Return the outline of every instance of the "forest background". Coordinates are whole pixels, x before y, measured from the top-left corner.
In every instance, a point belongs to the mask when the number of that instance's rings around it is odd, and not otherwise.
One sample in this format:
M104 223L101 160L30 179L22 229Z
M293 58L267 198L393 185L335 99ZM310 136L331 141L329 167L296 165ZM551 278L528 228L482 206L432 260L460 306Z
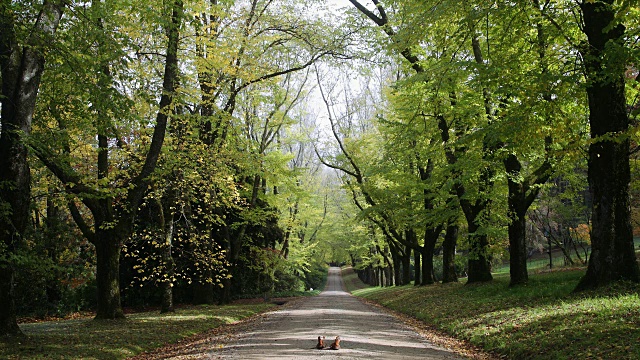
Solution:
M123 307L157 306L171 312L175 303L227 303L236 298L292 293L321 288L326 264L351 263L365 282L378 285L428 284L459 281L486 283L498 267L509 264L510 287L528 283L528 259L547 252L552 266L557 253L565 265L588 267L575 290L599 287L618 280L640 281L632 231L638 227L637 149L640 78L640 12L637 1L397 1L362 3L352 0L344 6L320 1L217 0L205 1L173 0L155 4L141 0L82 2L51 0L30 3L0 0L1 125L0 152L0 334L19 334L18 316L59 315L91 308L101 320L124 317Z

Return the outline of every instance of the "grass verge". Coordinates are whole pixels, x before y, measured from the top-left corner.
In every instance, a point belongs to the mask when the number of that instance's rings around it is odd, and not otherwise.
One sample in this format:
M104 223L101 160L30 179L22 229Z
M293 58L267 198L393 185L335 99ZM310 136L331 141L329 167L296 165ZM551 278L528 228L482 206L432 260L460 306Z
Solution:
M509 276L497 276L493 282L479 285L448 284L419 287L409 286L381 288L353 286L353 274L345 275L345 284L357 296L373 301L391 309L414 317L451 335L465 340L488 351L513 359L640 359L640 287L636 284L618 284L595 292L572 294L573 289L584 272L573 270L531 275L529 285L512 288L508 288Z
M181 308L174 313L162 314L155 312L138 313L129 315L126 320L95 320L83 319L22 324L20 327L27 337L13 340L0 342L0 359L90 359L113 360L123 359L170 344L175 343L198 334L224 325L230 324L265 311L277 305L267 303L240 304L221 306L206 305Z

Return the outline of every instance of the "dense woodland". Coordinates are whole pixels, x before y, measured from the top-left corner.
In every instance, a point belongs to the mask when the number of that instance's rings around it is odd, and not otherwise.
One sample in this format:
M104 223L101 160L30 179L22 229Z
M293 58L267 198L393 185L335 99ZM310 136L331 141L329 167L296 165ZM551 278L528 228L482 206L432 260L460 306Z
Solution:
M1 133L0 155L0 335L19 334L18 317L94 310L98 319L124 318L123 307L159 306L162 311L173 311L174 303L227 303L239 297L271 296L322 287L326 264L351 263L367 283L386 286L461 281L476 283L491 281L493 268L508 262L512 287L528 282L527 259L544 251L561 253L566 265L587 267L575 290L595 288L617 280L640 281L632 233L638 225L638 118L640 111L640 5L638 1L411 1L186 0L34 1L0 0Z

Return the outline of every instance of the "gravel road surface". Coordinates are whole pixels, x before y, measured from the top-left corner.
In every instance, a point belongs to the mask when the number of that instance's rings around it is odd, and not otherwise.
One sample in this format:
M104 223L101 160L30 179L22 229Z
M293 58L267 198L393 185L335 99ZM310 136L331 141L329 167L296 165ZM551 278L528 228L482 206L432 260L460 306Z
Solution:
M197 358L214 359L391 359L464 359L464 357L449 350L431 344L409 327L391 315L364 303L344 290L340 268L334 267L329 269L328 281L325 291L317 296L308 298L286 305L282 309L271 312L243 327L243 331L230 338L228 344L202 353ZM328 344L338 335L341 339L341 350L319 350L314 348L318 336L325 336Z

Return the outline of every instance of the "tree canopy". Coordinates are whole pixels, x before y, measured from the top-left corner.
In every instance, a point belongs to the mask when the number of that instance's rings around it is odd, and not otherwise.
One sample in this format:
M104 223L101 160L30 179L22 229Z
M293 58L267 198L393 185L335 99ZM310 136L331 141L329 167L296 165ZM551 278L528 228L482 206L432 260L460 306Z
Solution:
M492 281L495 266L509 265L511 287L528 283L527 259L541 251L562 253L567 263L588 265L578 291L620 280L640 281L633 236L636 223L638 116L640 112L640 14L638 1L366 1L174 0L153 4L142 0L81 3L49 0L28 3L0 0L1 129L0 160L0 334L19 334L17 314L95 308L97 318L123 318L123 306L152 303L172 312L174 302L226 303L238 297L261 296L320 288L325 265L350 263L367 282L378 285L425 285L465 278L468 283Z

